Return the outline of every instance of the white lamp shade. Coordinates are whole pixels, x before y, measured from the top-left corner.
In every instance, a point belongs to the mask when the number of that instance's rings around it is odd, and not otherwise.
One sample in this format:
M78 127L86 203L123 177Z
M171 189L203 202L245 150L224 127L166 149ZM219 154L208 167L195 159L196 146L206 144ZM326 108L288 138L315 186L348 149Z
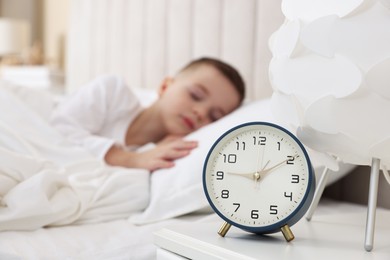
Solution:
M288 126L296 129L298 137L308 146L318 151L337 157L345 162L361 165L371 165L372 158L381 158L381 165L390 169L390 0L282 0L282 10L286 17L284 24L270 38L270 47L273 54L269 69L271 82L274 90L272 101L273 113Z
M0 18L0 55L16 54L21 52L29 46L30 38L30 27L28 23L22 20L8 19Z

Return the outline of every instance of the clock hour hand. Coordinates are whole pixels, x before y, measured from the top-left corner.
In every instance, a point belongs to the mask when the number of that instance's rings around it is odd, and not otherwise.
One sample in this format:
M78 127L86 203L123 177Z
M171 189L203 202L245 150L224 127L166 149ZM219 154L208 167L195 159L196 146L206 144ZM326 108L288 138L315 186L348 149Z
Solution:
M264 177L273 170L277 168L286 163L289 159L287 159L283 161L278 163L273 166L271 166L271 167L264 170L261 170L260 173L262 179ZM298 155L296 155L292 157L294 158L294 159L298 157Z

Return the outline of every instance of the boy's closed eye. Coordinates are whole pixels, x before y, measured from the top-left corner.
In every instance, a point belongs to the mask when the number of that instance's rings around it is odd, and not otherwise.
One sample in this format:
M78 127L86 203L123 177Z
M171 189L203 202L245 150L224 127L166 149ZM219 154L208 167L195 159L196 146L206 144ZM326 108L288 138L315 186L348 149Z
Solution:
M209 94L206 88L201 85L197 84L190 86L189 91L191 98L196 101L201 101L205 99ZM226 115L225 114L223 110L219 108L211 108L208 114L208 117L211 122L214 122L221 118Z
M200 101L201 100L201 96L199 95L194 91L190 91L190 95L193 100L196 101Z
M206 90L200 85L193 85L189 87L189 92L192 99L196 101L201 101L205 98L206 98L208 94Z

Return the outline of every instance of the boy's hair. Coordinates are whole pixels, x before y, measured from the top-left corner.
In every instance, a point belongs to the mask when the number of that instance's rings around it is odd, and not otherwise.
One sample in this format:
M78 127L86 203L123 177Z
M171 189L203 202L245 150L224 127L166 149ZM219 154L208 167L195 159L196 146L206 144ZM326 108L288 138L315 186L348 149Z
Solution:
M235 68L228 64L220 60L212 58L207 57L203 57L192 61L182 68L179 72L179 73L185 71L189 69L195 68L201 65L209 65L213 67L219 71L223 75L232 83L239 95L240 99L240 103L242 102L245 97L245 84L243 79L239 73Z

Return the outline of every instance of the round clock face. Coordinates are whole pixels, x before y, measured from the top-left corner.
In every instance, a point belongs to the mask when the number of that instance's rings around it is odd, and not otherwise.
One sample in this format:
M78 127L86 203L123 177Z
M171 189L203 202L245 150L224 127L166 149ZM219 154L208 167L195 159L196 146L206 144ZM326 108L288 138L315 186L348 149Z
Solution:
M204 191L210 204L217 213L226 221L245 230L257 233L269 233L277 231L285 224L292 226L305 214L313 197L315 181L310 161L306 151L298 139L285 129L273 124L261 122L253 122L240 125L228 131L217 140L211 149L205 161L203 176Z

